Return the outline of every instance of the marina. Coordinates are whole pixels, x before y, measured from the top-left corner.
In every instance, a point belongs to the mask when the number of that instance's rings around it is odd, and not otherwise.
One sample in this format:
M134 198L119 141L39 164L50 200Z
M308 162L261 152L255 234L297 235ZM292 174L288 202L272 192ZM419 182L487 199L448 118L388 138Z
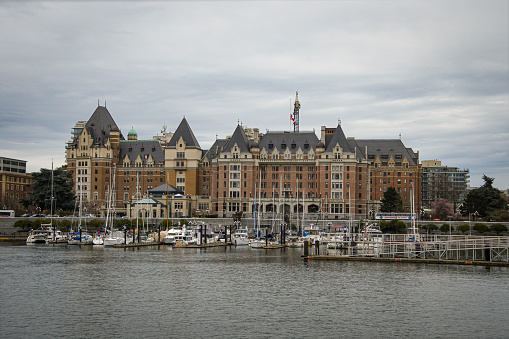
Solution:
M2 295L0 313L0 331L5 338L14 338L35 336L42 338L64 337L89 338L119 337L123 338L214 337L256 338L265 337L392 337L409 336L413 338L450 337L504 338L509 330L504 310L509 308L507 289L509 285L508 267L453 265L391 264L384 262L350 260L342 261L302 260L302 248L284 248L269 250L253 250L246 246L228 246L197 248L178 248L170 246L147 246L117 249L100 246L13 245L5 243L0 246L0 262ZM36 298L27 291L38 291Z

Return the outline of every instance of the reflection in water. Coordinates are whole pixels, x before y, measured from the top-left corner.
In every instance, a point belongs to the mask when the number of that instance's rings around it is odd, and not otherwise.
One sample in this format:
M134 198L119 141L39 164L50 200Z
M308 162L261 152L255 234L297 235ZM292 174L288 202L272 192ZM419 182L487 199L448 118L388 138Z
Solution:
M3 337L51 337L66 336L94 338L187 337L393 337L399 336L426 337L505 337L509 328L505 319L505 311L509 308L507 268L489 268L461 266L362 262L308 262L301 259L301 249L255 250L245 247L194 249L177 249L165 246L124 249L78 246L0 246L0 266L2 295L0 313L0 332ZM479 315L489 315L480 322Z

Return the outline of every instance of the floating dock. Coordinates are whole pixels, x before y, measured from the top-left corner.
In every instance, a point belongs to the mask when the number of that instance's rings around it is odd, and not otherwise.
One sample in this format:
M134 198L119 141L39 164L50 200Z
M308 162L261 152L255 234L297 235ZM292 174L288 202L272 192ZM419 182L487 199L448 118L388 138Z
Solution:
M431 259L409 258L400 258L378 257L356 256L345 256L323 255L311 255L313 256L304 257L304 259L313 260L348 261L380 262L407 263L439 264L454 265L462 265L485 266L500 266L507 267L509 266L509 262L501 261L460 260L446 259Z
M304 249L304 258L315 260L364 261L387 262L404 262L438 264L473 265L496 266L509 266L509 236L476 236L444 235L420 235L416 236L387 234L380 238L366 239L359 235L352 235L353 240L342 244L339 249L334 243L322 244L320 248Z
M163 243L157 242L151 242L147 243L138 243L120 244L116 244L112 246L115 248L129 248L142 247L151 246L164 245Z
M183 245L179 245L173 246L176 248L202 248L215 247L228 246L232 245L230 242L226 243L218 242L214 242L216 243L204 244L197 244Z

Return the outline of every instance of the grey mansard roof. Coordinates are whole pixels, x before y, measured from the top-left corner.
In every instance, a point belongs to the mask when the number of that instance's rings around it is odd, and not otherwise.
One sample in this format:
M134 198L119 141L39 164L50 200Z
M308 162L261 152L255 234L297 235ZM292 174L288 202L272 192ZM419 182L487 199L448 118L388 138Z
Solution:
M96 144L104 145L108 139L110 135L110 131L115 129L119 130L118 127L106 107L98 106L86 124L85 127L91 135L93 139L93 143ZM120 134L120 141L125 138Z
M186 144L186 147L189 148L195 147L196 148L201 148L191 129L187 121L184 117L176 130L169 143L168 142L168 147L176 147L177 143L182 136L182 138Z
M300 132L296 133L290 132L267 132L262 138L259 143L259 147L260 151L265 148L268 153L270 153L277 148L280 153L284 152L288 148L292 154L297 152L299 148L306 154L310 149L315 149L317 144L319 143L319 139L317 137L314 132ZM272 145L272 148L269 146ZM282 147L285 146L285 149Z
M156 140L137 140L135 141L120 141L120 162L122 162L125 156L128 155L130 159L131 163L134 163L139 155L145 165L149 155L151 155L154 161L154 164L164 163L165 159L163 150L160 143Z
M360 139L354 139L355 143L357 144L359 149L363 154L366 153L366 146L367 148L367 154L365 155L367 159L372 161L377 158L381 159L381 155L387 155L390 160L391 156L394 160L396 155L401 155L401 159L407 158L409 165L413 166L418 165L418 153L416 153L410 148L405 147L401 140L397 139L374 139L370 140Z
M203 156L204 158L205 156L210 160L211 160L217 157L219 153L221 153L223 149L227 144L229 140L227 139L216 139L216 140L212 146L206 152Z

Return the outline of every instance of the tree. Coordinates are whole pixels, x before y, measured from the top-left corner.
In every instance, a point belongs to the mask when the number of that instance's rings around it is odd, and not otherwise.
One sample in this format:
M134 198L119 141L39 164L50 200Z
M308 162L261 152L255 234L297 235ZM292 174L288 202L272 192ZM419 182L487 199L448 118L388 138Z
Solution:
M489 229L489 228L486 224L482 223L476 223L473 227L473 229L479 233L484 233L488 231Z
M483 175L483 179L485 182L483 186L477 189L470 191L465 198L460 210L461 213L464 217L477 212L481 218L487 218L491 214L499 212L500 210L507 211L508 207L508 203L502 192L492 186L494 179Z
M392 220L389 222L382 220L380 223L380 228L383 232L394 233L403 233L406 228L406 224L400 220Z
M447 220L448 217L453 215L454 213L454 209L452 204L447 200L442 198L438 198L432 202L432 212L431 212L433 217L436 218L443 220Z
M458 225L456 229L464 234L470 230L470 226L467 224L461 224L459 225Z
M53 170L53 200L54 213L59 210L72 211L75 205L75 196L73 192L73 184L72 175L64 166ZM51 192L51 170L45 169L41 169L40 172L32 173L34 181L32 188L32 197L22 201L26 208L31 205L38 207L42 210L50 210Z
M491 225L491 231L497 232L496 233L497 235L503 232L507 232L507 226L502 224L496 223L498 224L495 224Z
M31 220L25 219L19 219L21 220L17 220L14 224L14 227L21 228L21 231L27 231L33 228L33 224Z
M241 220L243 216L243 211L236 211L234 214L234 221L241 221Z
M385 191L381 202L381 209L380 207L381 212L402 212L403 210L403 205L401 197L394 187L389 187L386 192Z
M449 233L449 232L452 228L451 224L445 223L441 225L439 229L442 233Z

